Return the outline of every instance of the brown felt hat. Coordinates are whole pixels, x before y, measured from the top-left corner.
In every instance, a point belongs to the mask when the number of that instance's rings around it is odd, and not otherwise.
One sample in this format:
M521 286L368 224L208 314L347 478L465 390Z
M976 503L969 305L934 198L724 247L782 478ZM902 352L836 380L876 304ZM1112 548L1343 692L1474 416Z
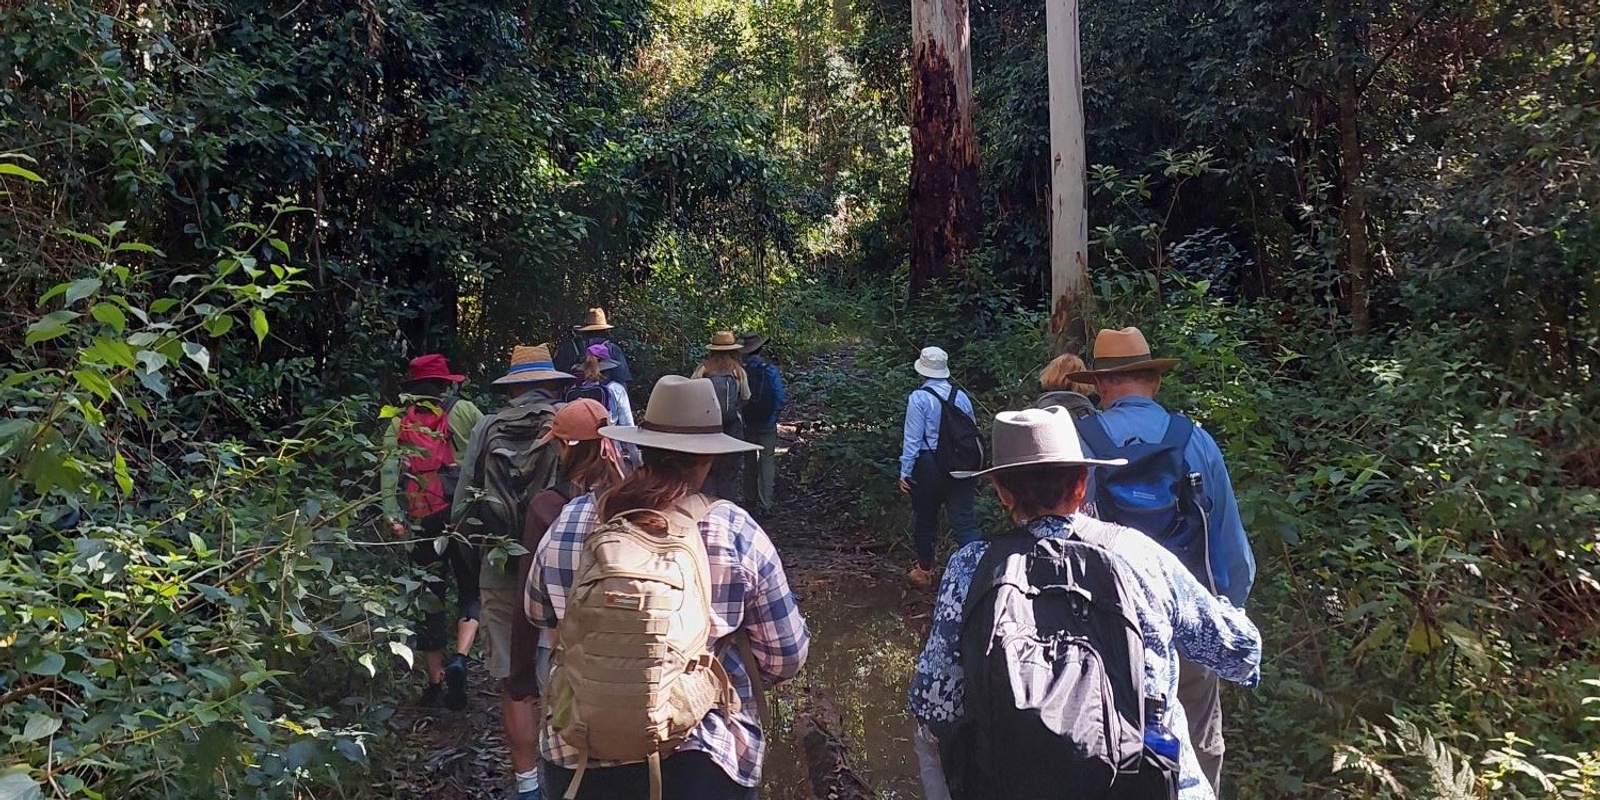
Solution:
M1179 360L1167 358L1158 359L1152 357L1151 350L1142 332L1136 327L1129 327L1119 330L1101 329L1095 339L1091 361L1093 369L1066 375L1067 380L1077 382L1090 382L1103 375L1151 370L1165 372L1178 364Z

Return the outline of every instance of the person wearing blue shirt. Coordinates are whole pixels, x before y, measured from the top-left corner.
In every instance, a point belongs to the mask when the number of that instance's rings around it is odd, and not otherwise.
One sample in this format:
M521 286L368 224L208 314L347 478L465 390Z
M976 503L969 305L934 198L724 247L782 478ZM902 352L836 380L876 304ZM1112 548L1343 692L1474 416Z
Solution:
M759 333L749 333L741 338L742 351L745 355L744 365L753 396L744 406L745 441L760 445L762 449L748 454L744 473L746 506L763 513L770 512L773 506L776 471L775 457L778 441L777 427L780 415L789 400L778 367L762 355L767 338Z
M1094 343L1093 369L1067 376L1072 381L1094 381L1099 391L1103 411L1094 417L1116 447L1136 441L1153 444L1161 442L1174 416L1153 399L1161 387L1161 376L1178 362L1173 359L1154 359L1142 331L1132 327L1119 330L1100 330ZM1256 565L1221 451L1212 436L1196 426L1184 450L1185 470L1201 475L1202 504L1209 507L1206 541L1206 574L1194 576L1237 607L1244 608L1254 579ZM1213 789L1219 786L1224 750L1218 674L1185 659L1182 663L1178 696L1185 710L1191 736L1202 769ZM1110 459L1115 453L1098 452L1086 442L1093 456ZM1096 509L1103 519L1110 516L1105 509Z
M940 508L945 508L956 544L964 545L980 538L975 512L975 483L971 480L957 480L938 468L933 456L939 441L941 413L944 401L952 401L960 411L975 419L971 397L951 383L948 355L941 347L923 348L914 368L926 381L908 396L900 460L899 489L910 496L913 508L913 539L916 561L907 578L918 588L931 588L935 583L935 546Z

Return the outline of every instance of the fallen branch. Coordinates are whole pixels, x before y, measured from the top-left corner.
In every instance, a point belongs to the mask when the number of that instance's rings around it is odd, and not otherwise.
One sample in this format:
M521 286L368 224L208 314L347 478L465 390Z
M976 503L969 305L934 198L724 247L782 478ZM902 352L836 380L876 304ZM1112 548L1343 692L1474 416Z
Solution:
M808 690L804 709L797 713L795 721L795 735L804 754L813 794L817 800L873 800L875 795L866 781L851 768L848 757L848 747L842 736L843 723L831 702L820 692Z

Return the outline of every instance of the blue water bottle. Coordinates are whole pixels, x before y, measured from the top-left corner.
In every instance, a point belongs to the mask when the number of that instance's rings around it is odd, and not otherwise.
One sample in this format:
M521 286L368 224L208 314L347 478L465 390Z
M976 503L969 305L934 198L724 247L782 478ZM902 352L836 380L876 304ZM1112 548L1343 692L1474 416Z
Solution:
M1144 744L1149 750L1175 763L1178 761L1180 745L1177 738L1167 727L1163 720L1165 706L1165 702L1159 699L1146 698L1146 716L1143 734Z

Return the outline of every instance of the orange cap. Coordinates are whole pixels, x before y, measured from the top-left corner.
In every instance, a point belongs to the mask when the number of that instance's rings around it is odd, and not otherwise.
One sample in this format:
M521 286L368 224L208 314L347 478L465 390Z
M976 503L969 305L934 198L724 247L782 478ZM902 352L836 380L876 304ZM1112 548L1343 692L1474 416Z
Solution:
M600 439L599 428L612 424L607 411L599 402L586 398L580 398L569 403L559 410L554 416L549 438L558 439L572 445L584 440Z

